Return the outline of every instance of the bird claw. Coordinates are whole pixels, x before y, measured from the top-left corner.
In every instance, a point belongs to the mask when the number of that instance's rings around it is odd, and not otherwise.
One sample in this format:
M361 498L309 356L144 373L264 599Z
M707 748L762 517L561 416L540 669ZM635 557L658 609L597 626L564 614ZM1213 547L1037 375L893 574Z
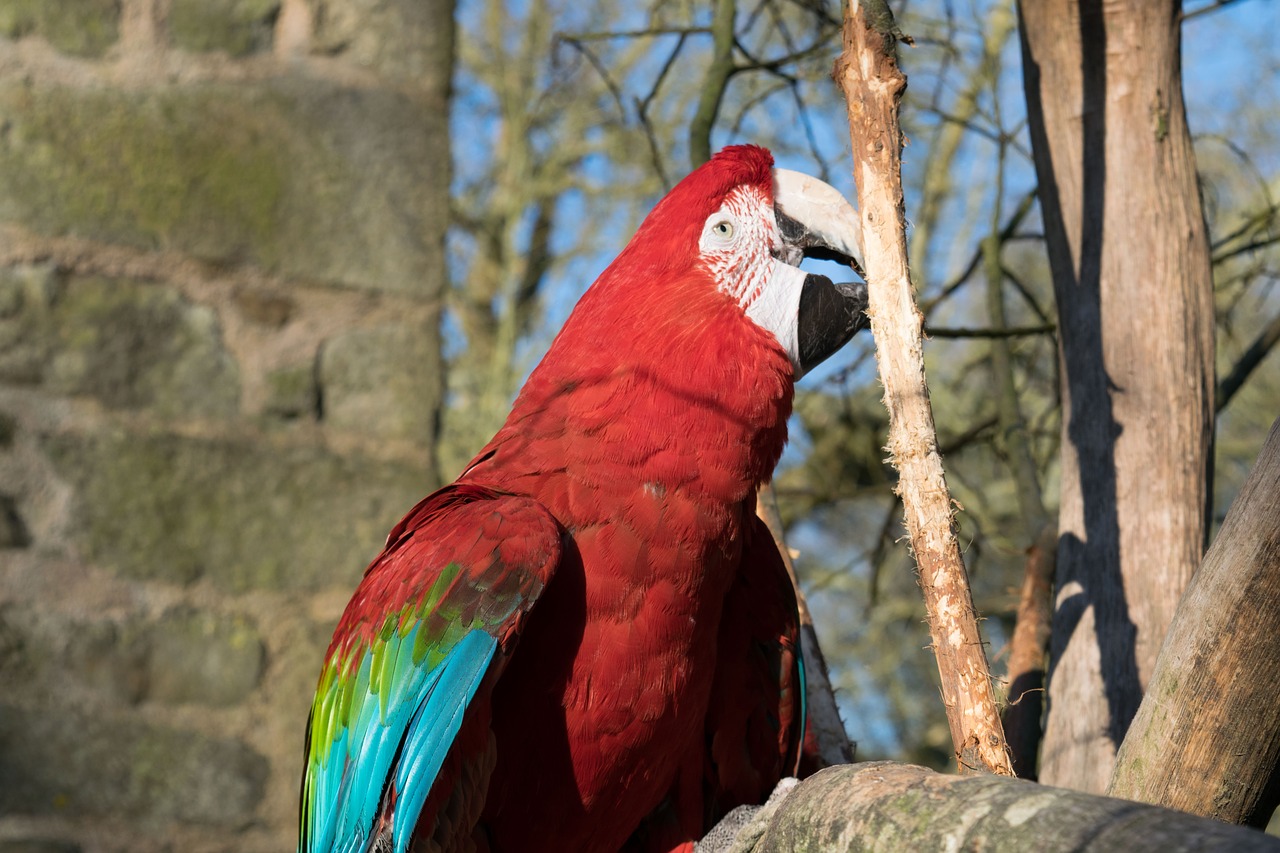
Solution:
M695 845L694 853L750 853L764 834L781 804L798 784L799 780L793 777L786 777L777 784L765 804L759 806L745 805L733 809L719 822Z

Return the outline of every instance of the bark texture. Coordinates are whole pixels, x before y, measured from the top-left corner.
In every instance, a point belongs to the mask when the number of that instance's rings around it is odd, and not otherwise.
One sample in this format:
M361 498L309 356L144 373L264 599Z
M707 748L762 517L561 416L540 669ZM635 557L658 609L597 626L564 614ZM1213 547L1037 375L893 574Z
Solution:
M1056 599L1052 633L1047 722L1039 777L1046 782L1100 793L1107 786L1118 747L1137 709L1180 595L1199 564L1203 546L1206 475L1212 433L1214 332L1210 260L1180 82L1179 1L1170 0L1038 0L1019 3L1028 116L1059 316L1064 416Z
M861 217L870 302L868 309L890 423L888 449L900 476L897 489L903 501L905 519L918 566L951 734L960 770L977 769L1013 775L952 516L952 502L941 463L922 355L923 319L915 303L908 271L900 165L902 141L897 109L907 82L896 64L893 47L898 33L885 3L851 0L844 24L843 49L835 74L846 98Z
M1277 805L1276 774L1280 761L1280 703L1276 699L1275 669L1280 659L1280 423L1277 419L1248 478L1234 502L1215 541L1183 597L1162 650L1149 689L1119 753L1109 793L1232 822L1264 827Z
M1161 808L988 775L961 777L939 774L921 767L885 761L828 768L798 785L783 802L752 849L753 853L780 853L794 851L918 851L967 850L1051 853L1108 853L1121 850L1199 851L1228 850L1238 853L1280 850L1280 840L1256 831Z

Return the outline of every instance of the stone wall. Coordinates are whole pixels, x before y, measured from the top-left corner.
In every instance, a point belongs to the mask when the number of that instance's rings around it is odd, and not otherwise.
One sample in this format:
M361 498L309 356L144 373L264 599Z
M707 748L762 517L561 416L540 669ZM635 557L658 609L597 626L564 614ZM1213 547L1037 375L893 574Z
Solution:
M442 394L439 324L450 173L447 116L452 40L450 0L0 0L0 851L281 851L293 848L304 725L321 657L345 600L393 522L437 482L432 449Z

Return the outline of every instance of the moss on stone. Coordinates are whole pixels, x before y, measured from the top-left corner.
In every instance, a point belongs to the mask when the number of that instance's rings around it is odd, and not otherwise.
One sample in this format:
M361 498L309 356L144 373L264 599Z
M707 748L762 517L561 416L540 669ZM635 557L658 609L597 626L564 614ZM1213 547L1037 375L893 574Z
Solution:
M240 741L212 738L190 731L148 725L140 721L85 714L62 707L36 710L0 707L0 814L67 814L108 816L116 820L138 818L177 820L199 825L241 827L252 823L264 793L269 768L265 758Z
M447 213L427 204L432 184L447 179L447 171L432 173L421 148L437 117L408 95L386 90L347 90L323 81L283 77L253 83L162 86L144 91L69 87L19 80L0 83L0 216L42 233L78 235L140 247L182 250L217 263L249 263L314 280L435 296L442 289L442 245L424 239Z
M245 699L257 685L265 663L265 649L259 633L249 621L242 617L227 617L185 609L178 609L168 613L148 630L149 663L148 696L153 699L173 703L198 703L213 706L230 706Z
M314 366L310 364L282 368L267 374L268 398L265 409L268 415L288 420L292 420L303 417L314 417L318 403L318 393Z
M0 294L10 291L15 306L8 317L0 318L0 378L46 384L52 392L93 396L112 408L149 408L161 416L232 418L239 410L238 366L223 346L217 317L211 309L191 303L175 291L159 286L124 280L73 277L52 285L33 276L0 277Z
M0 0L0 34L14 39L33 34L43 37L59 50L72 55L94 58L102 56L119 38L121 7L119 0Z
M352 585L381 545L393 523L430 489L432 473L400 465L337 456L319 448L274 448L246 443L195 440L160 434L105 433L86 437L66 434L49 437L44 444L60 475L77 487L81 519L77 528L88 556L130 577L188 583L204 576L225 590L244 591L257 588L308 590L332 584Z
M46 838L25 838L0 841L0 853L81 853L82 848L77 844L72 842Z
M0 380L20 384L31 384L41 381L49 358L51 332L54 327L52 313L56 287L52 270L45 266L21 266L0 269Z
M197 52L222 51L234 56L243 56L269 49L272 43L273 25L280 8L280 0L173 0L167 19L171 36L175 45L182 49Z
M271 255L272 221L281 195L284 154L268 132L267 121L230 99L174 91L150 97L106 89L85 91L49 86L9 86L0 91L0 109L12 125L7 144L0 150L0 183L12 197L4 213L41 230L76 233L155 248L186 242L195 253L232 253L255 246Z
M126 704L134 704L142 700L147 690L148 679L147 666L149 651L146 631L137 624L120 625L109 620L61 626L69 638L65 658L62 662L81 684L92 688L111 701ZM54 657L52 638L45 638L49 648L48 657Z
M429 447L437 435L436 406L441 394L442 374L438 351L433 348L434 333L404 325L389 325L377 328L349 330L326 341L321 354L319 372L325 422L335 428L363 433L390 440L410 441Z
M233 417L239 409L238 367L223 346L216 316L208 307L193 305L171 289L125 281L90 278L70 280L52 314L57 332L47 378L52 390L70 393L93 394L112 407L150 407L163 416Z

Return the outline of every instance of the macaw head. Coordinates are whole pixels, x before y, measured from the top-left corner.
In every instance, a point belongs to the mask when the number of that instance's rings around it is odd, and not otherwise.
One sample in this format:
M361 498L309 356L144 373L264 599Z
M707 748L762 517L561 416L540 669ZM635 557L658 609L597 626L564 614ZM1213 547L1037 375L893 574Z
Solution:
M604 458L645 464L645 477L670 485L685 482L696 468L701 486L737 502L771 475L784 446L796 379L832 354L866 324L867 284L839 284L798 267L805 257L836 259L860 271L860 231L858 215L837 190L814 178L774 167L771 153L758 146L727 147L679 183L657 204L621 253L586 291L518 397L505 427L478 459L500 458L502 453L521 455L533 476L563 468L569 455L595 463ZM581 505L591 500L585 493L574 499Z
M867 324L867 283L834 284L829 278L798 268L804 258L813 257L844 262L861 276L861 228L857 213L836 189L819 180L794 171L773 168L773 157L767 149L747 145L727 147L684 179L659 202L618 261L627 264L644 257L654 273L684 273L687 266L710 277L714 287L737 302L751 321L771 334L788 356L798 378L831 355Z

